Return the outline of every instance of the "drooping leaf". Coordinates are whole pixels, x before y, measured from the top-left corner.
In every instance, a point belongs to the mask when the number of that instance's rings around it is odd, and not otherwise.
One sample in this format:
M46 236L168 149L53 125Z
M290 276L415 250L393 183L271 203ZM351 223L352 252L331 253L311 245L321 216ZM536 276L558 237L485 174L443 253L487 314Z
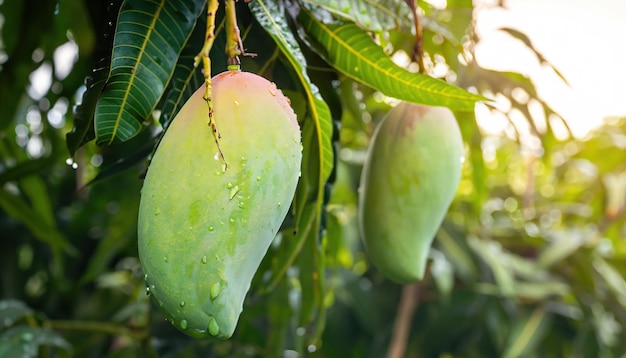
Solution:
M71 131L66 134L66 141L70 156L74 156L76 150L85 144L95 139L94 122L94 114L100 94L108 78L110 66L105 63L108 59L103 59L97 67L93 69L92 74L85 79L86 90L83 94L81 103L75 107L74 114L74 126Z
M387 56L382 48L374 42L369 35L353 23L349 22L341 23L324 23L308 9L302 9L299 18L307 32L319 47L320 54L336 69L343 74L378 90L384 94L405 101L434 106L444 106L451 109L467 111L473 110L475 102L484 98L423 74L410 72L397 65Z
M332 119L328 107L322 98L316 86L311 83L306 71L306 61L283 16L273 16L273 14L281 14L279 4L274 0L256 1L250 3L250 9L257 20L261 25L275 41L278 46L298 75L301 83L305 90L310 113L315 125L315 137L316 154L318 158L320 171L316 181L318 190L321 194L324 185L333 168L333 153L330 139L332 135Z
M95 131L97 144L110 144L116 141L126 141L138 134L143 128L143 122L147 120L160 99L173 71L179 56L195 25L196 20L204 8L207 0L195 0L191 1L175 0L170 1L162 0L145 1L141 0L126 0L121 9L116 30L109 77L96 106L95 117Z
M384 0L380 1L368 0L303 0L306 2L313 5L322 7L330 12L353 22L365 30L376 32L398 28L403 21L403 15L407 14L407 6L404 0Z
M302 124L303 157L302 174L295 196L294 203L296 219L295 226L296 234L285 247L284 253L268 287L273 287L281 280L288 268L293 265L301 250L306 246L307 258L302 258L305 268L302 273L301 281L303 296L300 324L310 326L311 320L317 319L306 335L313 342L319 335L324 322L321 318L325 316L323 299L324 291L323 253L319 245L320 230L325 185L333 169L333 152L331 143L332 131L332 120L330 110L320 95L316 86L311 83L306 71L306 61L296 40L289 29L281 8L278 2L272 0L258 1L250 3L250 9L257 20L273 39L297 75L304 90L308 110Z
M498 30L503 31L525 44L535 55L540 63L548 65L559 77L565 84L569 86L568 82L561 72L549 61L544 57L542 53L537 50L528 36L520 31L515 29L506 27L503 27Z

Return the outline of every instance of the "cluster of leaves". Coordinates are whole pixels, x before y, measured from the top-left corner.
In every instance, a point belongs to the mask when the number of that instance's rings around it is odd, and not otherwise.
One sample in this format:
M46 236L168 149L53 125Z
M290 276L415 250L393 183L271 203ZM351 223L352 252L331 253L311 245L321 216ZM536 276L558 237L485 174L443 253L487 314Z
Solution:
M289 218L256 275L234 338L223 342L191 340L166 323L147 297L136 250L136 222L142 173L163 129L204 79L192 64L205 39L206 1L63 1L33 12L29 1L5 1L0 8L4 17L2 50L7 60L0 60L0 184L2 251L1 255L0 350L32 356L48 351L64 355L93 356L102 355L277 356L316 351L325 356L383 356L391 343L401 288L384 279L370 266L360 244L356 222L358 184L362 161L373 129L395 99L454 108L468 146L462 185L433 247L429 277L412 292L419 303L405 341L408 356L521 356L529 353L560 356L616 356L626 351L620 332L626 328L626 223L624 217L626 119L609 124L585 139L556 140L555 129L562 120L537 93L531 81L520 73L491 71L478 66L472 49L480 40L473 31L474 9L471 0L449 0L444 10L419 1L423 53L421 73L397 64L410 57L416 42L415 19L405 1L257 0L237 3L238 18L246 51L259 54L255 59L242 58L242 69L271 78L289 97L301 123L304 150L303 171L296 196L296 217ZM460 88L508 101L505 118L521 113L529 132L511 122L512 136L485 136L474 119L473 104L479 97ZM217 33L211 56L215 74L226 69L223 9L217 15ZM67 43L78 45L78 56L68 76L57 75L54 51ZM27 77L47 66L52 69L52 85L42 96L35 95ZM502 29L536 53L538 61L549 64L524 35L512 29ZM543 109L545 121L531 116L530 105ZM32 12L42 19L33 23Z

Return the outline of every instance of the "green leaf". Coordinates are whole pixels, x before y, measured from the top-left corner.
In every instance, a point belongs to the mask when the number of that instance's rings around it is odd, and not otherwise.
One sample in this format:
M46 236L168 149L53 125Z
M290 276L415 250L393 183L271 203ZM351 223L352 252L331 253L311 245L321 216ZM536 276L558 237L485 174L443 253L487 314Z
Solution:
M473 236L468 238L468 244L476 254L484 260L491 270L501 293L506 296L513 295L516 281L512 271L501 259L503 252L503 250L500 243L492 240L482 240Z
M330 12L353 22L362 28L367 30L376 32L398 28L403 21L400 16L408 13L405 0L382 0L378 1L370 0L303 0L307 3L324 8Z
M622 306L626 308L626 281L623 276L616 268L600 257L596 257L593 261L593 267L595 270L602 278L610 289L614 294L618 301Z
M153 109L157 104L171 76L179 56L195 25L196 20L204 8L206 1L162 0L156 1L126 0L121 9L116 30L109 77L97 104L95 114L95 131L98 144L110 144L116 141L127 141L139 133L143 128L143 122L149 119Z
M22 325L9 329L0 336L0 357L37 357L40 346L52 346L61 348L67 351L71 351L71 345L60 335L52 330Z
M550 318L543 307L538 307L532 314L517 321L514 325L510 336L509 337L506 350L502 356L506 358L521 357L525 356L533 350L540 342L540 341L547 332L550 324Z
M194 66L194 59L203 44L206 33L206 21L199 19L197 25L194 29L186 45L183 49L176 64L171 81L165 91L163 104L161 111L160 123L165 128L176 115L188 99L204 82L204 78L200 70ZM216 61L213 57L211 61ZM214 44L213 48L218 47Z
M474 107L475 102L484 98L423 74L410 72L397 65L387 56L382 48L376 44L368 34L353 23L324 23L308 10L302 9L300 13L300 19L307 32L315 41L319 48L320 55L340 72L377 90L388 96L410 102L435 106L443 106L456 110L471 111Z
M33 175L40 175L41 171L42 170L50 165L50 158L39 158L37 159L33 159L22 161L11 167L5 167L0 170L0 186L10 181L15 181Z
M320 196L323 191L323 187L333 168L333 154L331 141L332 131L332 118L327 105L322 98L316 86L312 84L306 72L306 61L283 16L280 16L279 5L275 0L267 0L263 1L254 1L250 3L250 9L257 20L274 40L298 76L305 90L306 99L309 106L310 116L315 125L315 137L316 154L318 158L320 170L317 180L317 188Z
M23 302L18 300L11 299L8 299L0 301L0 323L3 327L7 327L12 325L20 319L33 313L32 309Z
M95 139L94 122L94 114L100 94L108 78L110 68L107 64L99 66L93 70L92 75L85 77L86 90L82 96L82 102L76 106L74 113L74 126L71 131L66 134L66 142L70 155L74 156L76 150L85 144Z
M61 256L59 250L63 249L70 252L75 252L75 248L73 248L65 237L54 227L50 225L45 218L38 212L29 207L27 203L19 196L12 194L5 190L0 190L0 206L6 213L26 226L36 238L50 245L55 253L55 258L60 260Z
M545 248L541 251L537 260L537 264L539 268L547 268L555 264L557 264L571 255L585 244L587 243L589 232L582 229L573 229L560 232L554 232L553 235L552 242Z
M297 75L304 89L308 110L308 114L304 121L302 131L303 151L302 176L298 186L294 203L296 218L296 230L297 234L288 249L288 253L276 270L269 287L273 287L282 277L286 271L293 263L307 241L312 245L318 245L323 202L324 186L333 169L333 154L331 142L332 130L332 120L329 108L321 97L316 86L312 84L306 72L306 61L296 40L290 30L284 16L281 16L281 8L277 2L272 0L258 0L250 3L250 9L259 23L274 40L289 64ZM322 266L317 266L319 275L317 280L306 282L317 286L305 288L321 292L323 287ZM313 260L315 265L319 265L322 259L320 250L313 250L307 253L314 256ZM323 302L320 294L315 296L314 301L319 310L323 312Z

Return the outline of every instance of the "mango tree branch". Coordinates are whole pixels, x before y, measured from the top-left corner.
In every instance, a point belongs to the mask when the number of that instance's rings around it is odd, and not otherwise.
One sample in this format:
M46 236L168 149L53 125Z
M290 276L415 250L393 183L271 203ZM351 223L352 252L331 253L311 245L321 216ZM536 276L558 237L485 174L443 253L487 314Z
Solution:
M201 51L194 59L194 66L197 67L201 61L203 64L202 70L205 81L206 90L203 99L207 102L208 110L208 124L211 128L218 152L219 158L223 163L223 169L225 172L228 168L228 164L220 147L219 140L221 136L213 117L213 109L211 93L211 62L209 54L215 39L215 18L219 5L218 0L209 0L207 11L207 23L205 41Z

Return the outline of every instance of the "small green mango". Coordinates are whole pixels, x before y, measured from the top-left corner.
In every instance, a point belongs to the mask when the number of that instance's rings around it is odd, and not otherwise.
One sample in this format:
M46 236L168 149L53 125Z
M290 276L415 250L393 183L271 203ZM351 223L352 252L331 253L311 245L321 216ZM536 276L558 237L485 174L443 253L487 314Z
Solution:
M299 126L288 99L272 83L257 75L238 71L227 71L212 78L212 100L215 122L221 137L219 144L229 169L224 170L208 119L208 104L203 100L204 86L197 90L184 105L167 130L152 158L142 189L138 225L138 245L140 261L145 274L148 292L162 309L169 321L186 334L198 338L209 336L228 338L233 334L253 277L288 212L299 177L301 161L301 142Z
M398 283L409 283L423 278L430 248L435 235L442 222L453 199L460 180L463 154L463 140L455 117L447 108L422 106L403 102L391 110L377 127L373 136L361 176L359 211L360 231L368 254L373 264L388 278Z

